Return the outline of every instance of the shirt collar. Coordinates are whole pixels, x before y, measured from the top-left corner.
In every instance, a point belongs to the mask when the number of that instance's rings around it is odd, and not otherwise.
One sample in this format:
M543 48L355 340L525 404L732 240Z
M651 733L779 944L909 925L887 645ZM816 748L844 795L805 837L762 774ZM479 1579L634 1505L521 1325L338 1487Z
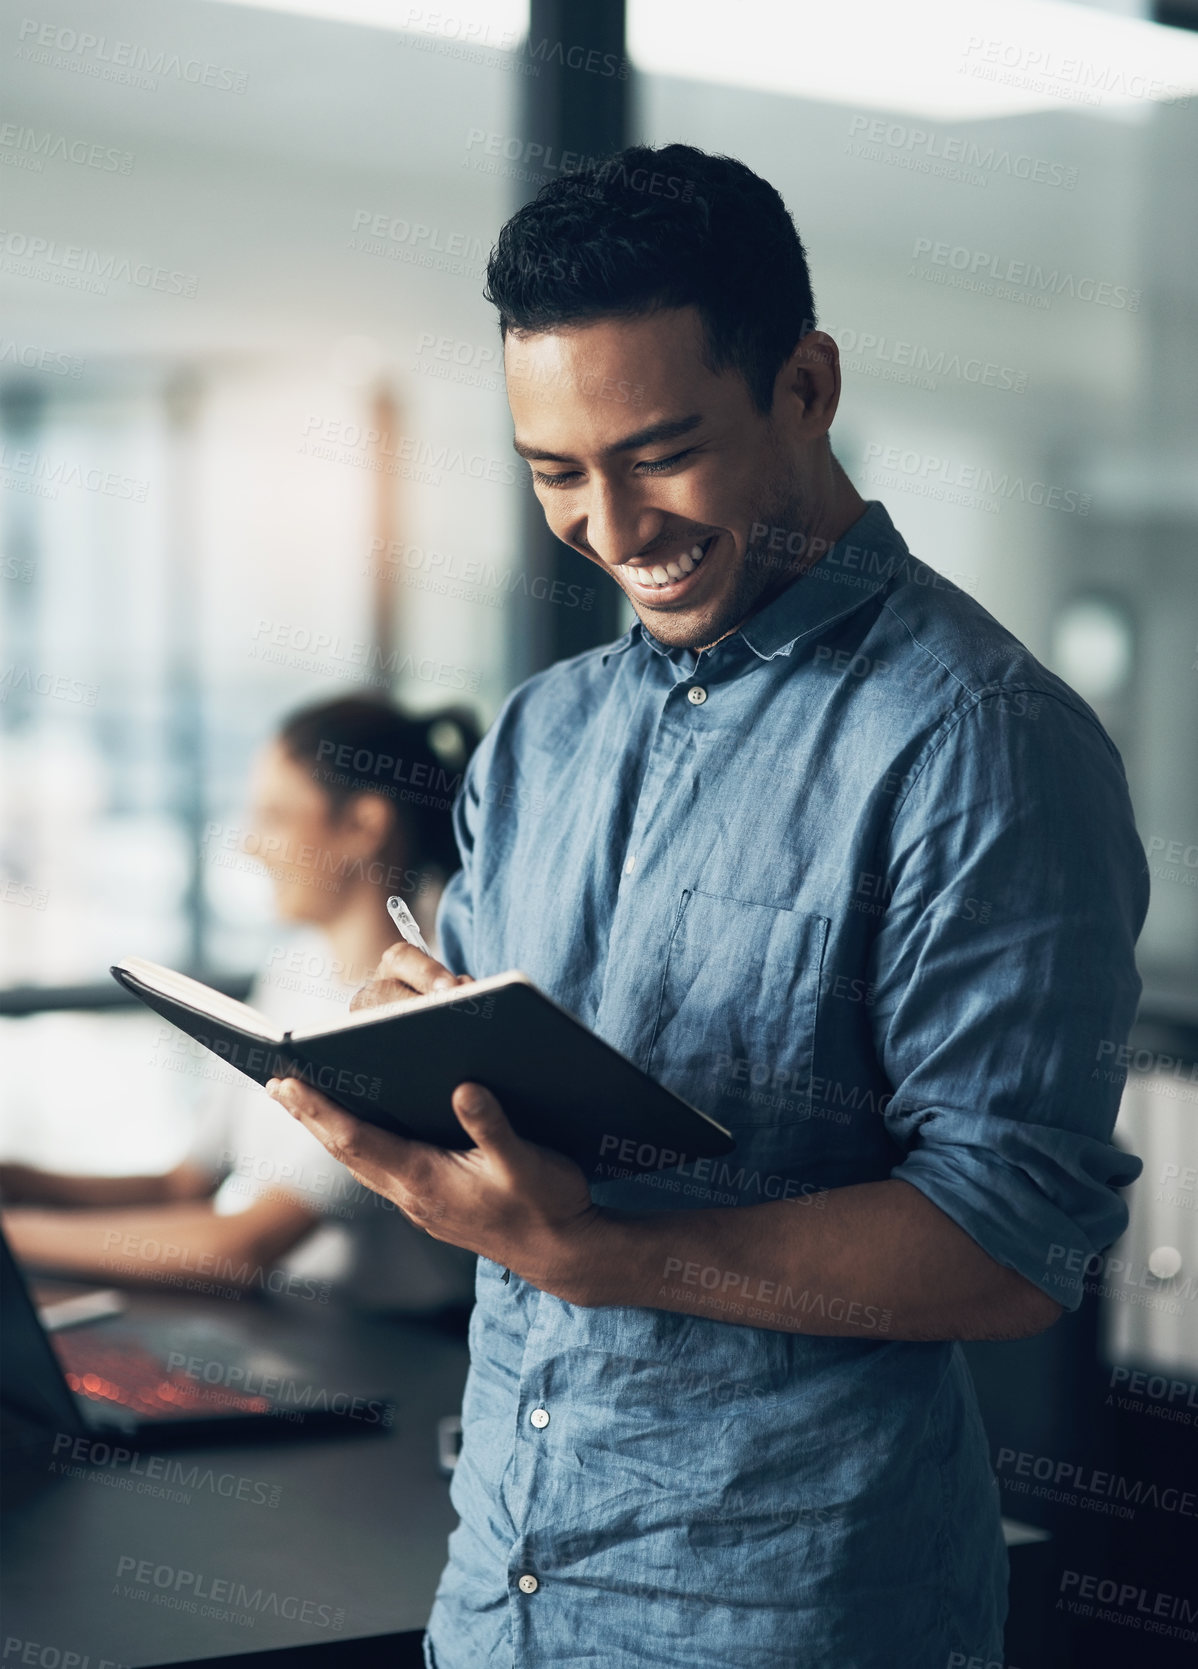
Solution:
M881 501L868 501L862 514L812 567L756 613L735 633L759 659L768 660L779 654L790 654L797 642L860 606L884 587L908 557L907 548ZM681 653L660 642L638 619L621 638L604 648L601 661L628 648L639 635L652 648L665 656Z
M906 547L881 501L868 501L863 513L808 571L801 575L767 605L748 619L738 633L761 659L790 653L796 643L860 606L888 583L907 555Z

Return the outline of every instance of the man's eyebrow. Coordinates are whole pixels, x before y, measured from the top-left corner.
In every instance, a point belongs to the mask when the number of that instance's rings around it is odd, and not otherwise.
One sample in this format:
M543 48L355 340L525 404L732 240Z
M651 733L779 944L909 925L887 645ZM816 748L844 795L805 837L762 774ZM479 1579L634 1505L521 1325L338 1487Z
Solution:
M667 420L645 427L623 438L604 449L603 456L615 455L672 440L691 432L704 421L702 414L693 414L683 418ZM577 461L513 439L513 446L518 455L528 460L570 463Z

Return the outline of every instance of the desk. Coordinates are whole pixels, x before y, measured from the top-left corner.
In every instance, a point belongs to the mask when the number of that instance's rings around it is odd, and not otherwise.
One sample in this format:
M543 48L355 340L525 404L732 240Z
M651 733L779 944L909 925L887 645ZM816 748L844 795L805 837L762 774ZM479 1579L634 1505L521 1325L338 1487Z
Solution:
M436 1459L436 1419L459 1410L467 1366L466 1343L429 1325L354 1317L314 1303L221 1303L138 1295L129 1301L130 1320L186 1315L250 1321L256 1339L308 1364L332 1386L392 1395L397 1411L392 1431L197 1446L160 1451L167 1461L211 1476L188 1487L145 1477L152 1451L143 1444L137 1462L55 1470L52 1439L19 1470L8 1466L2 1527L5 1666L31 1662L53 1669L156 1665L391 1634L424 1627L455 1518ZM158 1582L136 1582L135 1563L148 1560Z
M466 1343L431 1326L357 1318L314 1304L222 1304L138 1295L129 1300L132 1320L178 1316L249 1320L262 1344L307 1362L332 1385L394 1396L397 1418L391 1433L309 1437L163 1450L158 1464L173 1467L164 1479L146 1475L152 1452L143 1446L134 1464L57 1467L52 1437L33 1462L5 1479L2 1649L5 1669L27 1662L43 1669L107 1669L183 1663L300 1647L324 1669L355 1658L338 1647L424 1628L455 1516L436 1462L435 1421L459 1408L467 1365ZM1043 1539L1043 1532L1005 1520L1008 1545ZM187 1487L175 1463L212 1480ZM387 1663L396 1662L396 1646L379 1641ZM141 1560L159 1580L136 1580Z

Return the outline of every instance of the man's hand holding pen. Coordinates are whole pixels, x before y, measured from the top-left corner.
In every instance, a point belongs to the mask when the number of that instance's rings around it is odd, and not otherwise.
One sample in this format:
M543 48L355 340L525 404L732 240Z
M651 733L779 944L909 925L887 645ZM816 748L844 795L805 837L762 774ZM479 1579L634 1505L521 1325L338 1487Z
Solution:
M411 943L399 941L386 951L368 982L355 993L350 1003L351 1012L420 996L472 982L468 975L454 975L440 962Z

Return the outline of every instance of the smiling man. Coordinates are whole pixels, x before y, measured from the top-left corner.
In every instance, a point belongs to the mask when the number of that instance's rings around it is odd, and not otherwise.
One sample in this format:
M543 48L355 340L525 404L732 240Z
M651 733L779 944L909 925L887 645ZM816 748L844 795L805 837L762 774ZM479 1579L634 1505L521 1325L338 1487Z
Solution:
M1091 710L971 598L910 554L882 505L859 497L828 444L841 390L836 344L817 328L803 248L778 193L738 162L675 146L625 152L594 174L556 179L503 228L489 267L489 296L499 310L516 443L554 533L623 588L639 619L621 639L543 671L511 694L470 765L454 814L462 862L438 916L444 967L406 945L387 953L363 1003L519 967L611 1044L735 1133L732 1158L631 1173L617 1148L591 1174L516 1137L489 1091L461 1085L453 1105L476 1147L453 1155L367 1128L292 1081L271 1090L357 1174L435 1235L480 1253L451 1548L424 1644L429 1669L595 1665L923 1669L1001 1657L1007 1581L996 1489L960 1340L1026 1337L1081 1301L1081 1266L1127 1223L1118 1190L1141 1166L1110 1143L1120 1089L1100 1066L1126 1038L1140 988L1132 953L1147 905L1146 869L1118 756ZM653 178L685 180L687 190L652 192Z

